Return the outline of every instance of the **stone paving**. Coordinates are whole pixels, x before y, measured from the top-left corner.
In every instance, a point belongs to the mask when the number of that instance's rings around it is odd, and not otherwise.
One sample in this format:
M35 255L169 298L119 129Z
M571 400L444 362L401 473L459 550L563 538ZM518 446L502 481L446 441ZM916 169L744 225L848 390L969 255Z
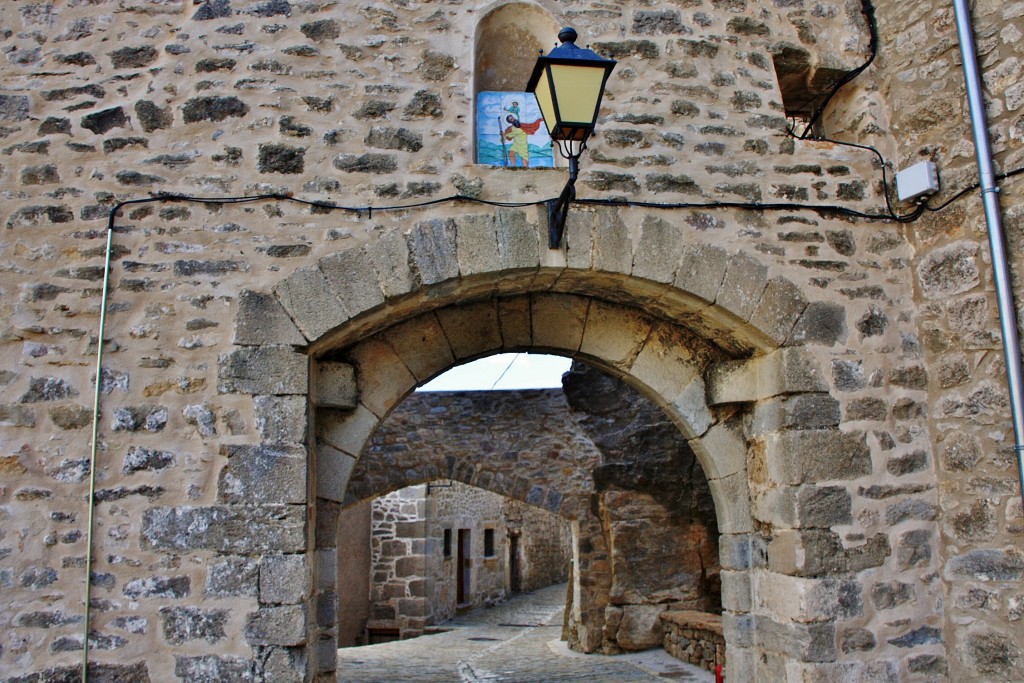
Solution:
M620 656L585 655L569 651L560 639L566 584L557 584L534 592L518 595L494 608L477 610L440 625L443 632L403 641L338 650L338 680L347 683L555 683L563 681L588 681L592 683L642 683L652 681L689 681L695 683L708 683L715 680L710 673L674 659L660 649Z

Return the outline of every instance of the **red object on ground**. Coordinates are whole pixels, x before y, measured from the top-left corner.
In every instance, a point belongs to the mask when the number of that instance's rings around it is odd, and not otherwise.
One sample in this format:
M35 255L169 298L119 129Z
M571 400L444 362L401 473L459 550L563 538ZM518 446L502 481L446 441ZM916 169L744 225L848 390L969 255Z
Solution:
M723 668L721 664L717 664L715 668L715 683L724 683L724 679Z

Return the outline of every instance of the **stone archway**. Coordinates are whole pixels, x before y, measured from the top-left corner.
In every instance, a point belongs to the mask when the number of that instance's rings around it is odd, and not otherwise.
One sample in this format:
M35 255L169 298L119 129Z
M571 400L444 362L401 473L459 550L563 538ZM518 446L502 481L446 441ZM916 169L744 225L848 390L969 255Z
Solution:
M735 680L752 679L757 654L767 651L780 661L834 661L835 621L855 606L833 599L850 586L824 576L878 565L889 551L886 538L869 539L866 546L846 551L828 526L849 515L850 499L844 487L815 487L817 481L847 479L871 473L870 455L861 435L840 433L838 411L813 356L798 346L819 313L794 284L771 273L756 256L686 242L678 226L648 216L633 240L618 210L576 211L569 223L567 253L541 250L543 230L515 211L417 223L408 233L388 232L374 243L330 255L282 280L272 294L248 293L241 300L234 342L243 346L222 362L222 382L230 390L254 394L308 395L312 437L307 478L315 522L308 532L314 571L311 601L318 618L307 630L316 672L334 670L331 559L338 511L351 469L372 431L412 389L455 364L498 351L550 351L581 358L625 380L664 409L688 440L709 480L718 516L729 674ZM794 604L779 594L800 595Z

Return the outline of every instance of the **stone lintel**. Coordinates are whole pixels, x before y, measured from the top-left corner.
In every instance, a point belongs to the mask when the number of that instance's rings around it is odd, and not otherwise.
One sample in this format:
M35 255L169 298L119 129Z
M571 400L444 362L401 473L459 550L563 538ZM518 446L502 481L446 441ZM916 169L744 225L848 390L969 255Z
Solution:
M358 399L358 391L355 378L355 369L351 364L331 361L316 361L313 370L314 376L312 398L313 404L319 407L325 407L341 409L351 409L356 406Z

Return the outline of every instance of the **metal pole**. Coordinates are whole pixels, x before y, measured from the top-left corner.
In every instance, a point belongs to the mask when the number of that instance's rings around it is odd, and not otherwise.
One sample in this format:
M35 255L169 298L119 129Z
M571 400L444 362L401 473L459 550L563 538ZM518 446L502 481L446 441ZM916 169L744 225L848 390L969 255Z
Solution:
M966 0L953 0L966 87L981 187L981 192L987 224L1006 366L1019 481L1024 502L1024 421L1023 376L1015 308L1004 239L998 195L999 191L994 170L985 112L981 80L969 9Z
M88 514L85 571L86 588L85 593L83 654L81 680L86 683L88 678L89 643L91 588L91 577L96 480L96 471L102 378L103 341L105 333L109 287L114 218L121 205L117 205L111 210L108 223L101 302L99 331L97 342L95 387L93 407L92 432L90 460L90 478L88 500Z

